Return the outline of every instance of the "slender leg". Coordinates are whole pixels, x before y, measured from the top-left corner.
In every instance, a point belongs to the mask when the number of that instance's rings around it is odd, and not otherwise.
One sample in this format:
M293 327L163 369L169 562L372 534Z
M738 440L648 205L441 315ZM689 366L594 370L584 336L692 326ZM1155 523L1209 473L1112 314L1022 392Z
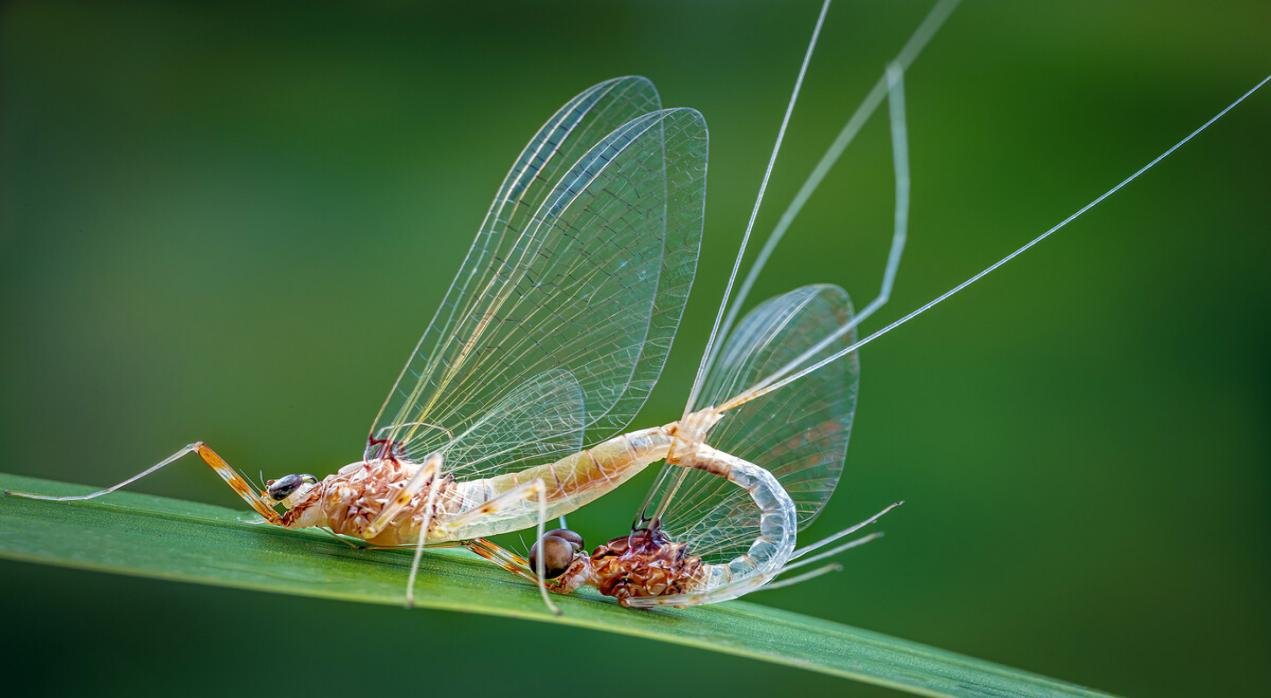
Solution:
M758 383L754 388L764 388L789 375L861 323L889 301L907 238L910 186L909 162L903 79L903 65L897 61L889 65L880 83L885 88L889 106L895 188L895 204L892 239L878 295L868 303L849 321ZM736 404L741 404L764 393L756 393Z
M534 572L537 578L537 584L542 600L551 613L555 615L561 615L561 610L551 600L546 587L544 554L539 554ZM544 536L547 514L546 487L544 482L541 478L534 481L535 489L537 493L539 510L538 524L536 534L536 540L542 540Z
M158 463L123 481L101 490L84 495L66 496L48 496L18 492L6 491L6 495L32 499L52 501L77 501L93 499L113 492L137 481L155 472L188 454L195 453L210 467L246 502L269 523L277 525L281 524L281 518L270 503L252 489L248 482L216 453L202 442L194 442L184 447Z
M434 506L437 494L440 490L439 480L431 477L430 482L434 484L429 488L429 493L424 506L424 513L408 579L406 595L406 604L409 609L414 606L414 587L428 533L431 526ZM438 465L441 460L438 455ZM434 473L437 467L433 467Z
M528 561L486 539L476 539L463 543L470 551L497 565L506 571L534 584L538 584L538 579L529 569Z
M537 540L544 536L547 516L546 489L545 482L540 478L535 480L521 484L454 518L447 524L452 531L476 518L498 511L507 504L533 496L537 498L539 516L536 530ZM545 573L543 569L543 560L539 558L536 573L533 579L539 588L544 603L553 614L560 615L560 610L551 600L546 587ZM478 549L469 547L474 552L495 562L509 571L520 574L502 561Z
M393 500L389 502L363 532L363 537L368 540L375 538L410 502L429 483L435 480L434 476L439 473L444 460L440 454L433 454L426 459L424 463ZM421 529L421 539L426 533L427 529Z
M895 186L895 201L893 235L880 289L877 297L865 306L852 321L852 326L861 323L889 300L907 237L910 187L909 163L903 80L903 69L895 62L888 66L886 73Z

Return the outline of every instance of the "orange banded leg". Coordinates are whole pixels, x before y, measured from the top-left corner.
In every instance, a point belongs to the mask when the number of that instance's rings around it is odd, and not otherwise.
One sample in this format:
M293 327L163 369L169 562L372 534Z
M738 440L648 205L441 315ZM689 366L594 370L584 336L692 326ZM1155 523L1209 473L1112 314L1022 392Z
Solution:
M503 569L534 584L539 584L539 579L529 569L529 564L527 560L484 538L480 538L462 542L465 548L499 566Z
M447 525L450 530L454 530L474 519L499 511L508 504L533 497L537 500L538 514L536 533L536 540L540 540L544 537L547 514L547 489L543 478L538 478L512 488L492 498L481 505L451 519ZM547 589L542 558L538 562L538 567L530 578L539 588L541 597L548 609L557 616L562 612L551 600ZM521 576L522 570L515 570L507 566L505 560L487 555L481 551L470 547L470 550ZM499 550L498 546L486 541L487 545ZM527 562L524 569L528 569Z
M6 491L8 495L32 499L52 501L77 501L93 499L114 492L147 476L191 453L197 453L208 466L215 472L246 502L270 524L281 525L281 518L270 503L252 489L250 484L222 458L202 442L195 442L184 447L158 463L123 481L101 490L84 495L66 496L49 496L18 492Z

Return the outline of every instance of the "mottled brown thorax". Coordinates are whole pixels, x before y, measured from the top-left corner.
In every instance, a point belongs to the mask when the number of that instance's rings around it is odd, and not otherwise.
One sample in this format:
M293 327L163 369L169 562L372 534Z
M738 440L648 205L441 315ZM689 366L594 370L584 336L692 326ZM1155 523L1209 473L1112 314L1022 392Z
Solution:
M632 597L659 596L683 593L691 589L701 576L703 566L700 558L688 554L686 543L675 543L659 529L639 529L626 536L616 538L597 548L591 556L592 580L598 590L623 602Z
M348 465L323 480L310 498L284 516L284 525L289 525L305 516L308 509L317 507L321 512L324 525L339 533L360 538L377 545L398 545L412 543L418 539L431 482L427 483L374 539L365 539L364 531L383 509L405 486L418 469L419 465L389 460L378 460ZM443 475L433 506L430 528L434 528L440 523L441 515L454 504L450 495L454 489L453 479Z

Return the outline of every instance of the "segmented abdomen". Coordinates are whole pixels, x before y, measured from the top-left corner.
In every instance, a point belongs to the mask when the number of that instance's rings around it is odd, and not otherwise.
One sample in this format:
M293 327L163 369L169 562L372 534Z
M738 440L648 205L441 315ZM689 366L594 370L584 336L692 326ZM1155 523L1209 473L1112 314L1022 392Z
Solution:
M552 463L480 480L455 483L459 503L455 511L446 513L449 518L455 518L467 512L483 508L489 509L457 525L449 526L442 520L429 536L429 541L435 542L483 537L536 526L539 517L538 502L536 497L528 496L494 506L492 499L541 478L546 485L547 519L552 519L572 512L616 488L652 463L665 458L672 439L661 426L621 435Z
M626 605L641 607L660 605L693 605L719 602L739 597L763 585L778 573L793 553L797 534L797 516L793 501L771 473L757 465L705 445L698 445L693 466L720 474L749 493L760 513L760 532L747 551L725 564L707 564L698 569L683 593L666 596L635 597L625 600Z

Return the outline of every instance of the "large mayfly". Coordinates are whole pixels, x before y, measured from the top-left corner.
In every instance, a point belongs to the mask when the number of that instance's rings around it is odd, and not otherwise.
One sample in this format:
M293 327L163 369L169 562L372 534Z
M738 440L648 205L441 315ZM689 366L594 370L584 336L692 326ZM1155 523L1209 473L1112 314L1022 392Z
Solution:
M782 579L777 578L877 538L880 533L843 541L898 505L893 505L855 525L799 549L795 537L822 509L839 481L855 406L860 348L922 314L1033 247L1133 181L1209 127L1271 80L1268 76L1143 167L1054 226L946 292L860 340L854 329L888 300L907 236L909 187L903 80L912 39L831 145L777 225L730 303L729 299L786 125L783 121L718 314L678 429L693 432L674 451L649 491L628 533L585 553L578 535L566 530L547 532L532 548L531 561L546 559L551 591L564 594L589 585L631 607L689 606L733 599L753 591L791 585L840 568L832 563ZM893 236L879 294L855 315L845 292L833 286L805 286L762 303L736 323L746 297L769 256L805 202L885 95L889 105L896 194ZM915 40L934 30L957 2L939 2L915 35ZM829 2L824 3L787 110L787 122ZM711 471L677 467L677 459L713 463Z
M565 104L534 135L503 182L457 276L373 420L361 458L322 479L310 474L290 474L257 487L203 442L192 443L136 475L100 491L70 498L10 493L39 499L84 500L108 494L195 452L267 523L291 528L318 527L377 546L458 544L497 560L501 553L484 537L529 527L565 514L606 493L661 457L645 431L609 438L627 426L655 384L668 355L695 273L703 220L708 135L703 117L691 108L663 109L653 83L641 77L621 77L592 86ZM406 592L410 600L419 553Z

